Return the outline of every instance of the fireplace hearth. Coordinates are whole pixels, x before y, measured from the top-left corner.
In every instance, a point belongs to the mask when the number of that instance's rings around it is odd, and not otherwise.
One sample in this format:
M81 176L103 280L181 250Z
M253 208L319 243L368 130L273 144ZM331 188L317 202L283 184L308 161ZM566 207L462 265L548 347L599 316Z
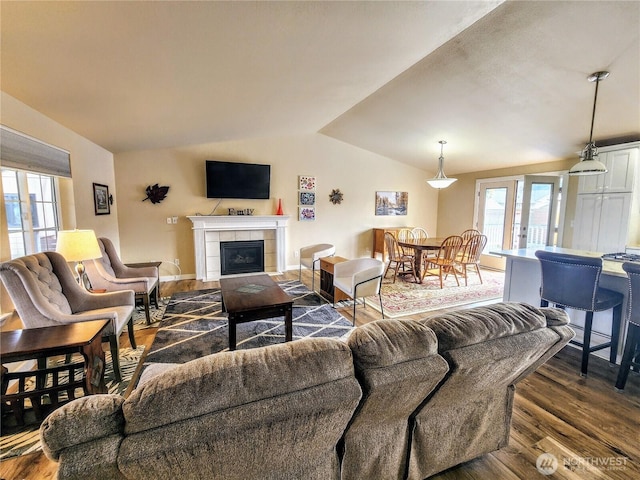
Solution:
M252 241L236 241L220 242L221 275L228 275L245 273L264 272L264 240L254 240Z

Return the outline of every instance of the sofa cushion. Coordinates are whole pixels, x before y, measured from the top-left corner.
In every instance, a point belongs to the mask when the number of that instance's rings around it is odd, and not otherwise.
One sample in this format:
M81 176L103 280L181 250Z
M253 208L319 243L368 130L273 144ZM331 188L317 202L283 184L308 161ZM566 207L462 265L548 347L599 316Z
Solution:
M313 386L354 376L351 351L345 343L331 337L299 340L261 348L213 354L185 363L156 376L135 390L125 402L123 408L126 421L126 433L130 434L259 400L309 388Z
M426 319L422 322L434 331L438 339L438 350L441 352L476 344L495 339L536 330L547 326L547 320L544 314L539 309L525 303L499 303L488 306L456 311Z

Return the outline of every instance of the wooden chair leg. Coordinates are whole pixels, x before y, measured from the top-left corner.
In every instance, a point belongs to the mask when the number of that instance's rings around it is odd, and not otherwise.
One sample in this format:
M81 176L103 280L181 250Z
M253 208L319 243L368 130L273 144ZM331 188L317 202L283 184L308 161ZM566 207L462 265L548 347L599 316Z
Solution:
M142 299L143 299L143 303L145 312L146 320L146 324L148 325L151 323L150 318L150 305L149 294L145 294Z
M630 371L633 360L640 338L640 327L630 323L625 345L625 348L615 386L616 390L623 391Z
M611 335L610 358L610 363L615 365L616 364L620 333L622 317L622 304L621 304L613 308L612 328Z
M131 318L128 323L128 333L130 344L132 349L136 349L137 347L134 333L134 329L133 318Z
M590 312L586 312L583 345L582 357L581 366L581 376L587 377L588 364L590 352L591 331L592 329L593 312L589 311Z
M119 355L119 344L118 337L115 333L109 336L110 349L112 358L112 365L114 373L115 381L119 383L122 379L120 368Z
M481 284L483 284L483 282L479 267L479 265L477 264L475 264L475 267Z

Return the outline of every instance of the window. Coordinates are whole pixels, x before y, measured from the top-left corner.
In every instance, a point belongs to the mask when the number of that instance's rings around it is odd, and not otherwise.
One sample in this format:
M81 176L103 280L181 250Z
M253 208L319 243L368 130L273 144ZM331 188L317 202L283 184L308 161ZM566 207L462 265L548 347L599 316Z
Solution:
M55 177L47 175L2 168L2 178L11 258L15 258L29 254L55 249L59 222L58 217L58 206L56 194L56 182Z

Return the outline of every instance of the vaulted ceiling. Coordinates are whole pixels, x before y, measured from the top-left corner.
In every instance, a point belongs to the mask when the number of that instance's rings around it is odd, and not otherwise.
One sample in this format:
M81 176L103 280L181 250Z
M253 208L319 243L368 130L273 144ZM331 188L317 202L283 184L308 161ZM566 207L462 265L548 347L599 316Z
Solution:
M595 85L585 80L593 71L610 70L611 76L600 84L594 132L596 142L640 138L640 1L492 1L214 2L28 2L3 0L0 7L1 33L1 90L114 153L221 141L302 134L318 132L375 153L431 171L436 169L441 139L448 141L445 151L447 175L573 157L588 140Z

